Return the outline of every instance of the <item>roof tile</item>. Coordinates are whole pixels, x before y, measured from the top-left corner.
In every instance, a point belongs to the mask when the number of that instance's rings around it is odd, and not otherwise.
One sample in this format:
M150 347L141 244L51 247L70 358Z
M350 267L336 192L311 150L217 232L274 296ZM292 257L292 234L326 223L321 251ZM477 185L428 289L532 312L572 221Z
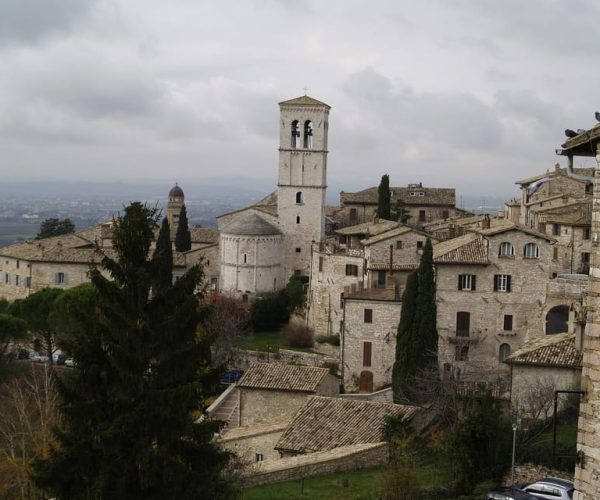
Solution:
M237 384L239 388L309 392L316 392L317 388L329 373L327 368L283 364L277 363L256 363L251 365Z

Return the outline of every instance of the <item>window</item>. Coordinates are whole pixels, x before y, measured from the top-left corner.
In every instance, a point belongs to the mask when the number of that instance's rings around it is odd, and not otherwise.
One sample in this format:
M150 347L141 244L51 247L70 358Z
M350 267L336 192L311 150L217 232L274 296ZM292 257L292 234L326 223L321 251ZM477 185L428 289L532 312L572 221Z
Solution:
M476 291L476 275L466 274L458 275L458 290L472 291Z
M396 249L402 249L402 240L397 240L396 243Z
M20 262L17 258L16 263L16 268L19 269L20 267Z
M303 202L303 193L301 192L297 192L296 195L296 204L302 204Z
M356 223L358 218L357 215L357 209L355 208L351 208L350 211L349 216L349 220L351 224Z
M503 327L504 331L512 331L513 329L513 316L507 314L503 316Z
M553 260L557 260L558 258L558 247L553 247Z
M212 291L216 291L218 287L218 278L211 278L210 288Z
M590 262L590 253L588 252L582 252L581 255L581 262L585 264L589 264Z
M419 249L423 248L424 244L424 242L422 241L417 241L417 248Z
M529 243L525 245L524 250L524 257L527 258L539 258L539 247L534 243Z
M256 453L255 456L255 461L258 462L264 461L264 455L261 453Z
M504 257L514 256L514 248L511 242L503 242L500 244L499 251L499 256Z
M585 240L590 240L591 236L591 228L589 227L584 227L582 230L582 238Z
M10 284L10 275L8 273L4 273L4 283L6 284Z
M319 257L318 270L320 272L324 271L323 270L324 257Z
M494 291L501 292L511 292L511 275L501 274L495 274L494 277Z
M470 312L460 311L456 315L456 337L469 337L470 333Z
M247 254L243 254L243 262L246 263L247 263Z
M295 250L296 253L301 253L301 247L296 247Z
M466 346L463 346L457 345L455 349L455 360L458 361L468 361L468 355L469 347L465 345Z
M372 347L372 343L370 342L363 342L363 366L366 367L370 367L371 365Z
M346 276L358 276L358 266L353 264L346 264L346 273L345 271Z
M341 293L340 296L340 308L344 308L344 293Z
M300 216L297 216L296 219L296 224L300 224Z
M559 236L561 233L561 225L559 224L552 224L552 235L555 236Z
M172 216L173 222L176 223L178 222L179 218L179 214L175 213Z
M419 222L425 222L426 220L426 214L425 210L419 210Z
M67 277L65 273L63 272L59 272L55 274L55 284L65 284L67 281Z
M442 213L442 218L444 219L448 219L449 217L449 211L447 210L443 210Z
M27 276L25 279L25 285L23 285L27 288L31 288L31 277Z
M15 285L18 286L20 285L20 277L19 275L15 275Z
M304 125L304 142L303 147L306 149L312 149L313 145L313 135L312 122L309 120L307 120Z
M372 323L373 315L373 313L372 309L364 309L364 323Z
M502 362L510 355L511 349L510 345L506 343L504 343L500 345L499 352L499 361Z
M294 120L291 125L291 148L294 149L297 147L297 140L300 136L300 131L298 125L298 120Z

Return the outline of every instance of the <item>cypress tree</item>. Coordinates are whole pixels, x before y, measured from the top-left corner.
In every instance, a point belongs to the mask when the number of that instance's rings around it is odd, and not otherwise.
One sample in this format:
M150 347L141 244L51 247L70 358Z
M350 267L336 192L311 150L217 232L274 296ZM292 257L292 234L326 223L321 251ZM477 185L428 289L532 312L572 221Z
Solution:
M148 259L156 223L156 212L136 201L125 209L124 215L114 220L113 247L116 258L105 257L101 265L110 275L109 279L97 268L91 269L91 284L87 288L68 290L61 305L67 333L62 342L65 351L76 360L76 368L61 377L58 385L64 424L56 432L57 447L52 448L48 458L37 461L34 466L34 479L47 494L63 499L93 499L116 498L142 499L163 498L232 498L232 493L220 474L230 457L212 441L219 424L207 420L194 423L218 377L210 359L210 338L197 332L199 302L194 290L202 277L202 269L196 265L161 294L152 297L153 271L156 263Z
M390 193L389 182L389 175L382 175L381 181L378 188L378 217L382 219L389 220L391 219Z
M427 238L420 261L419 268L408 277L405 290L402 299L402 308L396 343L396 354L392 377L394 401L399 402L412 399L417 395L411 390L413 386L412 381L419 371L437 366L437 353L436 302L435 283L432 246L431 241Z
M157 239L156 246L152 260L154 265L153 280L152 286L154 295L164 294L167 289L171 286L173 278L172 271L173 254L172 249L170 229L168 219L165 217L162 222L160 231Z
M418 274L416 270L407 277L406 287L402 296L402 306L400 322L398 326L396 341L396 348L395 361L393 366L392 379L394 402L399 403L405 401L407 397L407 391L409 383L409 377L413 374L417 367L415 354L414 327L413 328L415 314L418 290Z
M175 239L175 249L179 252L183 252L187 251L191 249L191 237L188 225L187 213L186 208L184 203L181 210Z

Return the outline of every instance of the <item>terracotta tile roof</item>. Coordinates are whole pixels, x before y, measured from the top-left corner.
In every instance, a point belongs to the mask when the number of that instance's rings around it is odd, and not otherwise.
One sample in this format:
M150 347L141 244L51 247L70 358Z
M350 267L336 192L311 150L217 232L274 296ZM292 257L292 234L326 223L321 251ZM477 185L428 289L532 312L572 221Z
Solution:
M552 242L556 241L555 239L545 234L527 227L516 224L506 219L493 219L489 228L481 229L470 229L473 231L481 234L485 236L491 236L514 230L522 232Z
M556 169L552 170L549 170L545 173L541 174L517 181L514 183L521 185L526 185L546 177L565 176L567 175L566 168L562 168ZM594 175L594 168L574 168L573 170L575 174L581 175L592 176Z
M284 101L279 103L280 106L285 105L313 106L325 106L330 110L330 106L325 103L306 95Z
M433 258L435 264L466 264L485 265L489 264L487 253L487 248L482 238L476 234L472 233L471 233L439 243L433 246Z
M315 392L323 380L328 376L329 372L327 368L283 364L277 363L256 363L251 365L237 384L239 388L263 389L272 390L310 392Z
M294 417L287 429L276 444L274 449L300 453L306 453L329 450L340 447L366 443L375 443L383 441L382 434L385 418L389 416L400 415L406 420L411 418L417 411L416 407L375 402L323 397L311 397Z
M222 228L222 234L235 235L241 235L258 236L263 235L268 236L281 235L281 230L260 216L253 212L249 212L238 217Z
M570 333L548 335L534 340L527 343L506 358L505 362L509 364L555 367L582 368L582 353L575 348L575 334Z
M415 232L419 234L427 235L421 231L415 229L404 225L402 225L399 227L393 228L387 231L378 234L369 238L364 239L360 243L365 246L380 242L390 238L396 237L410 232Z
M251 425L226 429L219 438L219 442L223 443L249 437L256 437L261 435L274 433L280 431L284 431L290 422L286 421L284 422L279 422L263 424L255 423Z
M367 288L362 290L358 290L354 292L350 292L344 295L344 299L355 300L380 301L389 301L400 302L400 295L396 293L395 289L391 288L390 289L384 288Z
M428 232L440 230L447 229L453 226L473 226L481 223L484 219L486 215L475 215L473 216L459 217L447 219L442 221L435 221L426 224L422 227Z
M35 262L54 262L77 263L99 262L102 259L101 254L97 252L93 243L75 234L68 234L37 240L30 240L0 249L0 255Z
M401 225L397 222L381 219L376 222L367 222L352 226L342 228L335 231L336 234L345 235L366 235L370 237L398 228Z
M406 205L441 205L454 207L456 197L454 188L434 188L415 185L417 186L399 187L390 187L392 206L396 201L400 201ZM378 187L371 187L355 193L347 193L342 191L340 194L340 202L344 204L361 204L378 205Z
M196 227L194 228L190 228L190 233L192 243L219 243L219 231L211 228Z

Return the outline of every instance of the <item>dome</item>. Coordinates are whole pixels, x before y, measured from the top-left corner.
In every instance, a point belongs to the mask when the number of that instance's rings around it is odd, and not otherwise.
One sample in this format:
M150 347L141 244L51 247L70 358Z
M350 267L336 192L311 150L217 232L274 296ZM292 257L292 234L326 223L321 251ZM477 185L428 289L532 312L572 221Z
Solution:
M184 194L181 188L176 184L169 192L169 197L175 197L184 198Z
M278 228L252 212L235 220L223 228L222 233L225 234L237 236L258 236L277 235L281 234Z

